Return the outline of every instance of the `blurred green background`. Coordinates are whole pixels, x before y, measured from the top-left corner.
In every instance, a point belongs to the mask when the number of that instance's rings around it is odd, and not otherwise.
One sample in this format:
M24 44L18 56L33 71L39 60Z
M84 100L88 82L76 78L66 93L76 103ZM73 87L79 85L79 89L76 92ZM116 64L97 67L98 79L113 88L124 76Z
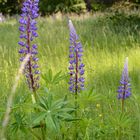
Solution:
M39 2L40 7L40 11L41 15L46 15L55 13L59 12L66 13L72 13L70 12L79 13L77 14L83 13L87 11L91 11L92 12L100 10L103 10L111 6L112 6L112 4L120 2L120 1L134 3L135 7L138 8L139 6L140 0L40 0L40 4ZM9 14L11 15L20 13L20 11L22 4L23 0L0 0L0 13L4 14Z

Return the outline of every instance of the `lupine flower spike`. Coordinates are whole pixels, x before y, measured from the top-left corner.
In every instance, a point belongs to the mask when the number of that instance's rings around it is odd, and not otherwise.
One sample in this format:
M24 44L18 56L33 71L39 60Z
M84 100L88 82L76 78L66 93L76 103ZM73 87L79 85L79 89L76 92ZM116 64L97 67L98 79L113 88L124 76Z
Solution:
M77 94L78 91L79 93L79 91L84 89L84 82L85 80L83 76L84 74L84 66L85 66L82 62L83 50L82 45L79 40L79 38L73 25L71 20L69 20L69 26L70 34L70 38L69 55L69 71L70 77L69 86L70 84L69 90L74 93Z
M36 24L38 23L34 20L38 17L38 10L39 12L38 4L39 0L25 0L25 2L23 2L22 12L21 17L19 21L20 25L19 29L20 31L20 40L18 43L21 47L19 51L19 52L21 55L20 61L24 61L26 55L29 54L31 55L25 68L24 74L25 74L29 88L34 92L36 92L36 91L39 86L38 82L39 78L38 74L40 73L38 69L38 67L39 67L37 63L38 59L36 55L38 54L37 47L37 45L32 41L37 37L38 37Z
M124 109L124 100L130 96L131 94L131 90L130 86L131 86L129 82L128 66L128 58L126 58L123 71L122 73L122 77L120 81L120 85L121 84L118 88L118 99L121 99L122 101L122 112Z

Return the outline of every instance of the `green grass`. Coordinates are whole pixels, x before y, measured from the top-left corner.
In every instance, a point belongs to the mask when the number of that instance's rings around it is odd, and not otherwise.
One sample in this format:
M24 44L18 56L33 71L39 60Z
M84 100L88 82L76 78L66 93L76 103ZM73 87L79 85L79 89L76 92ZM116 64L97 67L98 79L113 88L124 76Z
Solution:
M101 18L89 16L91 17L79 19L71 18L79 35L84 49L84 56L83 60L85 65L86 90L79 95L79 102L80 106L79 113L83 120L79 122L79 140L140 140L140 99L139 93L140 89L140 25L136 22L128 21L124 24L120 24L107 19L103 17ZM39 56L39 63L41 72L44 74L51 68L54 74L60 71L63 73L67 73L69 48L69 32L66 18L60 20L56 20L48 18L40 18L38 21L38 29L39 37L34 41L38 44ZM11 88L14 83L14 79L20 64L19 59L20 55L18 53L19 47L17 43L19 40L18 21L14 20L10 20L4 23L0 23L0 95L1 93L0 100L0 116L3 116L4 109L6 102L7 96L10 92ZM117 100L117 88L119 85L119 81L121 77L124 61L127 56L129 59L129 71L132 87L132 95L125 103L125 115L121 113L121 102ZM74 98L69 93L68 88L67 80L64 80L57 85L50 88L56 98L61 98L66 94L68 94L70 99ZM29 94L24 78L23 76L16 93L16 98ZM74 131L72 123L63 125L62 132L65 136L65 140L72 140L72 135ZM31 135L20 132L15 134L8 134L13 140L17 139L26 139ZM49 136L51 140L60 139L57 134L51 133ZM87 92L92 88L94 88L92 98L87 98ZM41 78L41 89L45 86L45 82ZM68 128L73 128L69 130L69 134L67 134ZM100 104L99 108L97 104ZM54 134L54 137L51 135Z

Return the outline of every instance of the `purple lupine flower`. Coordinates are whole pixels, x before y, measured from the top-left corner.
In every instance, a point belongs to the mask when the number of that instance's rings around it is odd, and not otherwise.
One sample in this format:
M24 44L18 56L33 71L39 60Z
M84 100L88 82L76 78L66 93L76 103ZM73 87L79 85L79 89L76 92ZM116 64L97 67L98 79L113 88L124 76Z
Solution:
M83 50L82 45L79 40L79 38L77 34L75 29L71 20L69 20L69 25L70 35L70 39L69 56L69 67L70 73L69 71L70 77L69 83L70 85L69 89L72 93L73 92L77 94L78 91L79 93L79 91L84 89L84 82L85 80L83 76L84 74L84 66L86 66L82 63L82 59L83 53L82 55Z
M31 54L30 58L25 68L25 70L24 72L27 79L27 83L28 83L30 89L35 92L36 90L39 86L38 81L39 79L38 74L40 73L38 69L38 67L39 67L37 63L38 59L36 55L38 54L37 47L37 45L32 43L33 39L39 36L38 35L36 31L37 29L36 24L38 23L34 20L39 16L38 12L39 10L38 6L39 0L25 0L23 3L22 12L21 17L19 21L20 25L19 29L20 33L20 38L21 40L17 43L21 46L21 50L20 48L19 52L22 56L21 55L20 61L24 61L25 55L30 54Z
M120 81L120 85L121 84L118 88L118 99L122 99L123 100L127 98L131 95L131 90L130 86L131 86L129 82L128 67L128 58L126 58L123 71L122 73L122 77Z

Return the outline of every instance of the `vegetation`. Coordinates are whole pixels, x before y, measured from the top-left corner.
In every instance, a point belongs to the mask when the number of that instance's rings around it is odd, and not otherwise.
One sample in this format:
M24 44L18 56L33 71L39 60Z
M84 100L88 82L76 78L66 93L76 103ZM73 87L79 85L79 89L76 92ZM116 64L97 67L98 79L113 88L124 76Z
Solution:
M93 12L103 10L109 7L113 4L116 3L120 3L121 1L125 3L126 1L127 5L131 5L131 3L135 5L134 7L139 7L140 0L128 0L130 1L121 0L117 1L119 0L40 0L39 4L40 6L40 11L41 15L46 15L53 14L58 12L67 13L75 13L79 14L84 13L87 11L91 11ZM13 15L18 14L22 11L20 11L22 5L22 1L24 0L15 0L14 2L11 0L0 0L0 13L4 14L5 15Z
M46 134L46 140L73 140L75 136L75 124L77 124L78 140L119 140L123 139L128 140L136 140L140 139L140 107L139 88L140 81L139 77L140 73L140 50L139 46L140 42L140 33L139 16L120 13L104 15L96 17L91 16L81 17L71 17L81 41L83 45L84 52L85 76L85 90L78 95L78 107L79 108L74 108L73 95L68 90L68 73L69 35L67 24L67 18L60 19L48 18L42 18L38 19L39 36L36 40L36 42L39 46L38 50L39 52L41 76L40 84L41 86L37 94L42 97L36 104L32 104L31 94L26 85L24 77L21 78L16 94L12 108L11 116L6 135L7 135L8 140L30 139L32 140L41 138L42 133ZM0 78L1 76L0 85L0 114L1 122L5 111L5 107L7 98L11 92L11 87L15 84L13 80L17 73L20 64L18 51L19 47L17 43L19 39L18 22L14 19L10 19L0 24ZM125 57L129 57L129 77L131 78L132 90L132 96L125 101L123 114L121 111L121 102L117 98L117 88L118 88L124 63ZM40 128L40 122L45 119L46 128L45 132L41 132ZM78 117L76 119L74 116L75 109L77 110ZM34 112L35 109L40 110L40 113Z

